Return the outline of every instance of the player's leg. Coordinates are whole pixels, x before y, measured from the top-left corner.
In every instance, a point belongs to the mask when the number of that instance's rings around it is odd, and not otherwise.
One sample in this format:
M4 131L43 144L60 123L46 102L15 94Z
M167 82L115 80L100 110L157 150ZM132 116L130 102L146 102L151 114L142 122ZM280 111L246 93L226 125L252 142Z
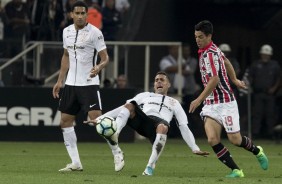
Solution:
M83 171L82 166L79 155L77 145L77 139L73 123L75 120L75 115L79 112L80 108L80 106L77 100L75 93L75 87L66 85L61 96L61 99L59 105L59 109L61 112L61 117L60 124L62 131L65 145L68 153L72 161L72 163L68 164L66 167L59 170L60 172L71 171Z
M108 138L108 141L113 145L118 144L118 138L120 133L126 124L130 116L132 119L135 115L135 105L134 105L130 103L128 104L126 104L120 108L120 111L117 116L115 120L117 125L117 130L112 136Z
M220 139L222 128L222 126L217 122L213 119L209 117L206 117L205 120L205 130L208 140L208 142L217 156L218 159L229 168L232 170L231 174L226 176L227 177L244 177L244 175L243 173L236 164L231 156L231 155L228 149L222 144Z
M119 135L122 129L123 129L127 122L129 117L133 118L135 114L135 105L131 103L128 103L124 105L121 110L116 119L117 125L117 135Z
M156 129L156 137L152 146L152 152L151 154L145 170L143 173L143 175L153 175L153 171L156 165L156 163L162 152L165 146L167 138L168 126L165 124L158 124L158 125Z
M268 159L264 152L262 147L261 146L257 146L253 143L251 139L245 136L242 137L240 133L235 133L237 134L227 134L229 139L231 143L235 145L243 148L253 153L256 157L259 162L261 167L263 170L267 170L268 168Z
M77 139L73 124L74 120L75 120L75 116L63 113L61 115L61 127L63 134L64 142L68 153L72 161L72 163L68 164L66 167L59 170L60 172L75 171L81 171L83 170L79 155L77 145Z
M242 137L240 131L239 116L237 104L235 101L230 104L229 109L225 108L227 112L225 113L229 115L225 118L225 121L224 126L227 133L228 138L231 143L237 146L242 147L247 150L253 153L257 158L259 162L262 169L267 170L268 168L268 160L261 147L259 146L254 145L254 144L251 139L245 136Z
M123 153L120 147L119 146L117 136L114 140L113 137L115 136L110 136L112 137L104 137L104 138L109 146L111 150L114 157L114 159L115 171L119 171L122 170L125 164L124 162L124 158ZM90 118L91 119L95 119L99 116L101 115L101 111L95 110L93 111L89 111L88 114Z
M118 144L118 138L121 131L123 129L127 122L131 114L134 114L135 107L133 104L129 103L130 104L125 104L122 108L115 121L116 121L117 125L117 129L116 133L109 138L106 138L107 141L112 151L114 158L115 167L115 171L119 171L122 170L125 164L124 159L123 153Z

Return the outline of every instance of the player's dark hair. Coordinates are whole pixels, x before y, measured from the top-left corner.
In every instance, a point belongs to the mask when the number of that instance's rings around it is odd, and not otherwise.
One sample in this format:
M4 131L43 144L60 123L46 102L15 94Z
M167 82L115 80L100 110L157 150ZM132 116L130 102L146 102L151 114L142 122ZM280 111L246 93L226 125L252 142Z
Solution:
M158 71L160 72L157 72L155 76L160 75L165 75L170 83L170 79L167 73L163 71Z
M88 12L88 8L87 4L83 1L77 1L72 5L71 10L73 12L75 7L85 7L86 11L87 12Z
M203 32L206 36L210 34L213 34L213 26L211 22L207 20L204 20L195 25L195 31L199 31Z

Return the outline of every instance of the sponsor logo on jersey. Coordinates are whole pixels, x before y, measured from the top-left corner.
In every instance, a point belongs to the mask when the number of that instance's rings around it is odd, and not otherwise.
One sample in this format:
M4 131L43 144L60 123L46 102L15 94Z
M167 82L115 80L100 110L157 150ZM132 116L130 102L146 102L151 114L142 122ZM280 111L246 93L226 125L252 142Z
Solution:
M76 46L75 49L85 49L85 47L83 46Z
M101 34L99 37L98 35L98 40L102 40L103 38L103 36Z
M170 111L172 111L172 109L168 106L167 105L154 102L148 102L148 104L157 105L163 107L161 108L166 108Z
M77 46L77 44L74 48L74 46L67 46L67 49L85 49L85 47L83 46Z

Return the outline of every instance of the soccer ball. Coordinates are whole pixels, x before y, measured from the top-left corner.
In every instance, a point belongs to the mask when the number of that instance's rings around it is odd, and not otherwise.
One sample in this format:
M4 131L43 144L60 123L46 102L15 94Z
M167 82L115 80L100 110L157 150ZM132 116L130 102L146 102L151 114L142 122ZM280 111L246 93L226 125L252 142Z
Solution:
M113 118L109 117L108 118L107 116L102 118L97 121L96 129L98 134L105 137L109 137L113 135L116 132L117 128L116 122Z

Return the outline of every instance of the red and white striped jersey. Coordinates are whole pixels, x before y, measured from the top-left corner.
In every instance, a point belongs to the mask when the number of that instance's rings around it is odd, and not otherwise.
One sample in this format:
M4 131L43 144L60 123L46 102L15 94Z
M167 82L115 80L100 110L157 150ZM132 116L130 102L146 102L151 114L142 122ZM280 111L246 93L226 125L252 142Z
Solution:
M206 87L211 77L216 76L218 76L220 80L217 86L216 87L209 96L205 99L204 104L208 105L211 104L216 104L229 102L234 100L235 98L234 94L230 86L229 80L228 78L226 69L224 63L225 54L212 42L206 47L198 50L199 58L199 66L203 85Z

